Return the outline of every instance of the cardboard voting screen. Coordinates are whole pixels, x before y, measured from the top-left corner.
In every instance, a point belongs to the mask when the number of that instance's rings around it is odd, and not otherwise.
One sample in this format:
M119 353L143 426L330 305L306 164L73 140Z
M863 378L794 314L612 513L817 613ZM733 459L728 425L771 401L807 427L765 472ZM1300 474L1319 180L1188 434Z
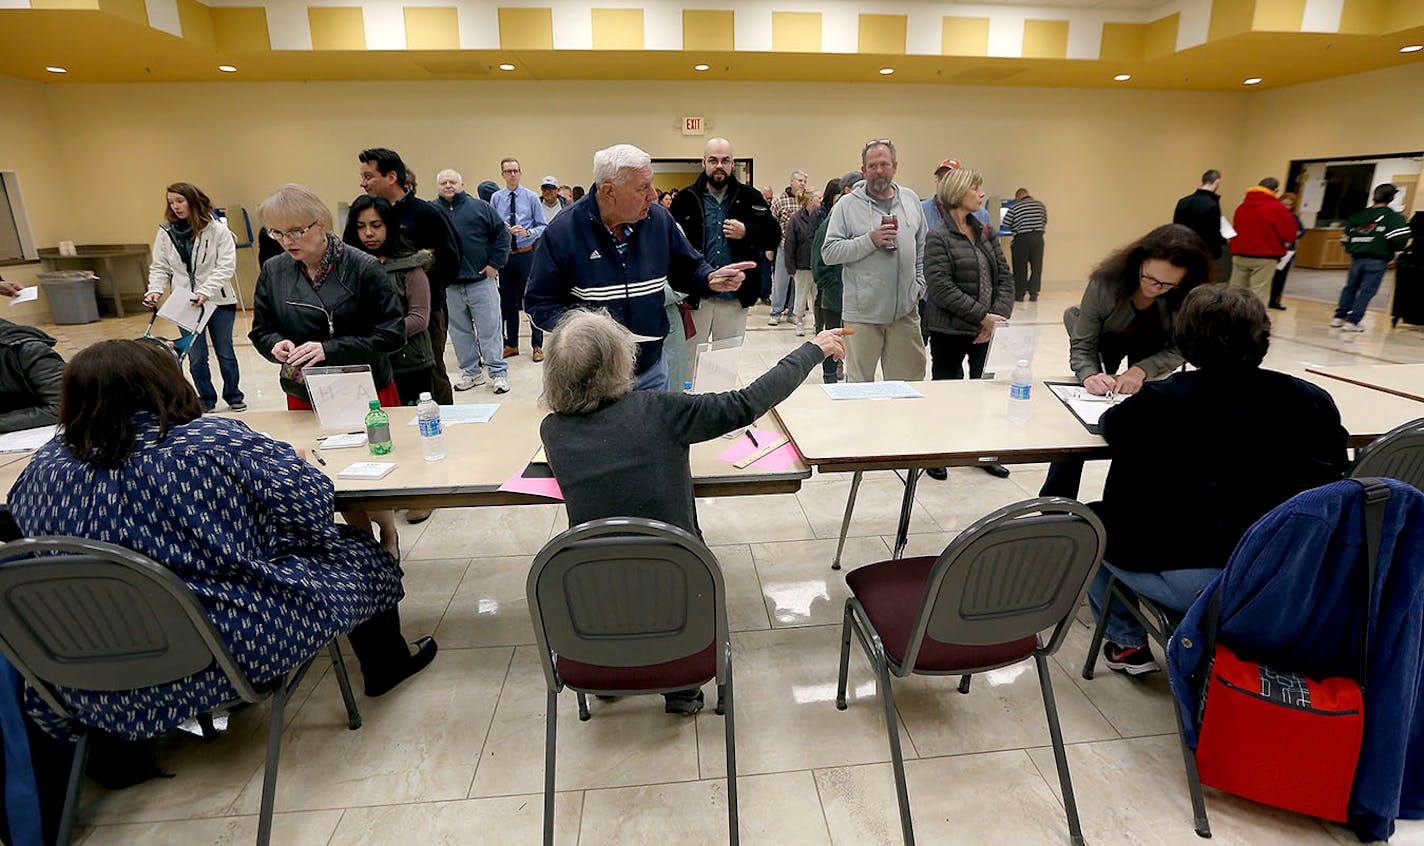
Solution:
M347 365L331 367L308 367L303 370L303 377L322 428L329 430L347 430L364 428L370 402L378 399L369 365Z
M1032 362L1041 326L1033 324L1016 324L1012 322L997 323L990 341L983 377L987 379L1008 379L1020 359Z
M697 370L693 378L693 393L714 393L734 390L737 385L740 358L744 336L719 340L698 346Z

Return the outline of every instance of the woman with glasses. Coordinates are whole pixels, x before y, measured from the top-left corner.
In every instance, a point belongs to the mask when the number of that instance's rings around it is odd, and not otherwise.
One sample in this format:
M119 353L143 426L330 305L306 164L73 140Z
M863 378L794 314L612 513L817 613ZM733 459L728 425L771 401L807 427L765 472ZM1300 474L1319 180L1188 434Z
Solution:
M281 366L280 381L290 410L312 409L302 374L306 367L369 364L377 394L383 406L401 405L389 358L406 344L405 312L379 260L342 242L332 234L333 223L329 208L307 187L288 183L264 200L257 211L263 224L285 252L268 260L260 271L254 301L253 327L249 336L260 355ZM393 555L399 556L393 512L345 512L348 522L367 528L373 518L382 528L381 541Z

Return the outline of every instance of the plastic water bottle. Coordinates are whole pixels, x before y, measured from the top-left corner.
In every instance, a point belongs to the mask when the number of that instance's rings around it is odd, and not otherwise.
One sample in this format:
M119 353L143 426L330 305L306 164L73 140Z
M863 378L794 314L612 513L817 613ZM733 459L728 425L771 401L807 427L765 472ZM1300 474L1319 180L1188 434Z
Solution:
M443 460L446 455L443 439L443 430L439 406L433 399L431 393L422 391L417 407L417 417L424 459L431 462Z
M1011 386L1008 407L1008 420L1012 423L1027 423L1030 416L1030 400L1033 377L1029 362L1025 360L1019 360L1011 375Z
M369 406L370 410L365 419L366 431L369 451L373 455L385 455L391 453L393 446L389 418L386 412L382 411L379 400L371 400Z

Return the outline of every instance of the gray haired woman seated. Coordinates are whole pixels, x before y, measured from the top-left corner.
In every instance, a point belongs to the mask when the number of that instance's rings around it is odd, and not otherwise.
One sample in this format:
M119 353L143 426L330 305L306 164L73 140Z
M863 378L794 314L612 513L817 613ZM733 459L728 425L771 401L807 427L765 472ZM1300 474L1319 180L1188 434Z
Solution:
M845 351L841 328L826 330L795 349L748 387L726 393L692 394L658 391L633 391L637 345L631 332L604 312L574 311L567 313L545 344L543 401L553 412L540 424L547 457L564 496L569 521L573 525L598 518L628 516L661 520L700 536L689 461L689 444L710 440L751 423L793 392L827 355L842 360ZM700 689L667 695L668 713L697 713L703 703Z

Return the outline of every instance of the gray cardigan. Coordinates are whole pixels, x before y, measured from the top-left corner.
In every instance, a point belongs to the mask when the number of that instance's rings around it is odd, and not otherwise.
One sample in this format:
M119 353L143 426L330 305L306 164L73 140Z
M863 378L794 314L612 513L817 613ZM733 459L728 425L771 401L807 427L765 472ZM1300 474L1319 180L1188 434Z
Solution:
M1080 382L1091 376L1102 372L1099 350L1099 339L1105 333L1121 331L1130 324L1136 314L1129 298L1120 300L1112 285L1098 276L1089 280L1080 307L1067 309L1064 316L1070 339L1070 365ZM1154 302L1163 327L1169 340L1162 350L1133 364L1143 369L1149 381L1162 378L1183 364L1184 358L1171 343L1174 315L1164 297L1158 297Z

